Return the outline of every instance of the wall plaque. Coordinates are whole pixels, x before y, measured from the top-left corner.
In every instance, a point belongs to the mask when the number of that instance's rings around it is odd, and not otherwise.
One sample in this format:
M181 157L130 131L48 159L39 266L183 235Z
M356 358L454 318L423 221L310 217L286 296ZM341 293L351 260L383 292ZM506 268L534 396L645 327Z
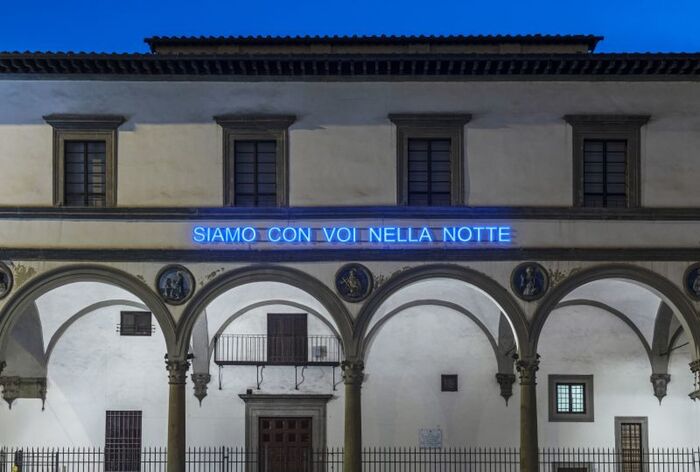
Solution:
M443 436L441 428L435 428L431 429L419 429L419 448L425 448L438 449L443 447Z

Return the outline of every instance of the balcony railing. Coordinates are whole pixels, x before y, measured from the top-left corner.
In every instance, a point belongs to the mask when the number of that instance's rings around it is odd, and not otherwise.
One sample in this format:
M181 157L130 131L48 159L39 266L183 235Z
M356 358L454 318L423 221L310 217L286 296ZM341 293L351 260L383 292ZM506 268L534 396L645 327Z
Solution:
M167 453L165 448L151 448L119 451L96 448L0 448L0 472L106 472L118 470L122 472L167 472ZM442 471L469 472L516 472L520 470L520 456L518 448L450 448L444 449L410 448L376 448L362 449L362 472L409 472L413 471L436 472ZM539 456L539 472L698 472L700 468L700 449L677 448L640 450L634 451L596 448L541 449ZM299 472L343 472L343 449L304 450L292 457L293 465L280 465L278 454L252 451L233 447L202 447L188 449L186 453L186 472L276 472L280 470Z
M215 339L215 362L219 365L318 365L335 366L339 365L342 359L341 345L337 336L327 335L289 336L274 336L251 334L223 334Z

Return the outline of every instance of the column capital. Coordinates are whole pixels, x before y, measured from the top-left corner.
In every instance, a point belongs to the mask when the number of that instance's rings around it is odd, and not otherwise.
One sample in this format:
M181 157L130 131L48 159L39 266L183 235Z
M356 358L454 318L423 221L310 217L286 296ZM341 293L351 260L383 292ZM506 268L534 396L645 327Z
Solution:
M187 372L190 366L190 363L188 359L178 359L170 360L166 358L166 369L168 372L169 380L169 384L186 384Z
M347 359L341 363L341 367L343 372L343 378L346 385L350 384L354 384L361 385L364 378L364 362L359 359Z
M696 372L700 372L700 359L698 359L691 361L689 364L691 372L696 373Z
M693 391L688 396L694 401L700 398L700 359L696 359L689 363L690 369L693 374L694 378L694 382Z
M193 373L191 376L194 386L194 396L198 399L201 407L202 400L207 396L208 384L211 380L211 375L207 373Z
M500 392L501 396L505 399L506 405L508 405L509 398L513 395L513 385L516 380L516 375L511 373L506 373L500 372L496 374L496 379L498 383L500 388Z
M516 361L516 368L520 376L520 385L536 385L536 372L539 368L539 353L534 356L530 356L521 358L516 355L515 357Z

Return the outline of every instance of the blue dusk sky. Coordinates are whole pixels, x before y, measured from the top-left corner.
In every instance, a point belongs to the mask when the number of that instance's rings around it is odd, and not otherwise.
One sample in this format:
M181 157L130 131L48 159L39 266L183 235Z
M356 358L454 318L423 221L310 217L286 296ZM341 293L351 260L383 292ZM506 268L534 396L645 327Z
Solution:
M597 52L700 52L700 0L591 0L579 1L431 0L302 0L292 1L270 0L177 0L161 1L139 0L0 0L0 51L67 51L144 52L148 50L142 38L157 35L293 35L448 34L594 34L607 38L598 47Z

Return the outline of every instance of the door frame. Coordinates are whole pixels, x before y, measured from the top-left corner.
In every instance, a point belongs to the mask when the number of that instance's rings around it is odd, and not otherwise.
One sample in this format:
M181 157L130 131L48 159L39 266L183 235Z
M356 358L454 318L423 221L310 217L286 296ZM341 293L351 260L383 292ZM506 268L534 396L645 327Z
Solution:
M238 396L245 402L245 441L246 451L257 452L259 441L259 421L261 417L310 417L312 422L312 431L311 446L313 450L318 450L326 447L326 423L327 419L326 408L328 401L335 397L329 394L242 394ZM248 466L247 472L255 472L256 468Z
M614 416L615 432L615 450L619 455L621 452L621 423L640 423L642 426L641 440L643 453L648 456L649 451L648 440L648 417L634 416ZM645 472L648 470L648 464L643 461L642 470ZM616 469L621 470L619 466Z

